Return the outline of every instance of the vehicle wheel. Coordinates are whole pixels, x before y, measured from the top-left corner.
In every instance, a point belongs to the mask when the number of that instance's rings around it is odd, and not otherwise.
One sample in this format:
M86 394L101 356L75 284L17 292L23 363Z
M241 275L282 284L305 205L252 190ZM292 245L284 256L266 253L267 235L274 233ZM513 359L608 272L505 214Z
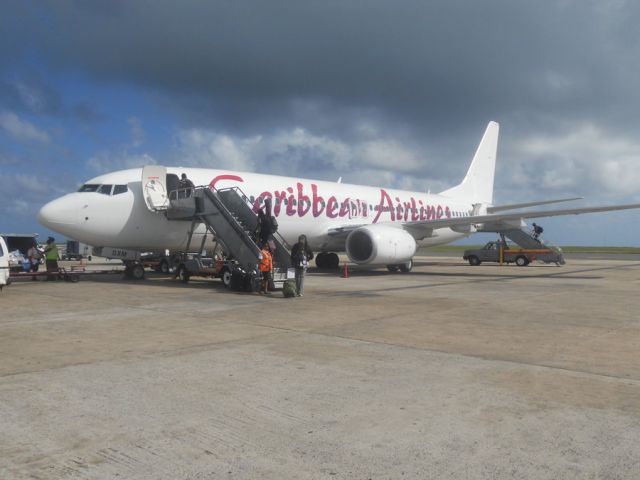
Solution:
M412 259L408 261L397 266L402 273L407 273L411 271L413 266L413 261Z
M523 267L528 265L529 261L526 257L522 256L518 256L515 261L516 265L519 266Z
M220 277L224 286L224 287L229 288L231 287L231 281L232 275L231 271L227 268L223 268L221 272L221 273Z
M398 265L387 265L387 268L389 272L397 272L398 270Z
M327 268L327 254L323 252L319 252L316 256L315 262L318 269L323 269Z
M87 258L88 261L92 261L92 257L90 254Z
M473 266L476 266L481 264L481 263L480 259L476 256L470 256L468 259L469 264Z
M338 255L335 253L331 253L327 254L327 268L334 270L339 268L340 262Z
M168 261L166 259L162 259L159 266L160 273L166 274L170 273L170 270Z
M186 269L184 265L180 265L178 268L177 275L178 279L184 283L186 283L189 281L190 275L187 269Z
M142 264L135 264L130 267L130 273L131 277L135 280L140 280L144 279L145 275L145 273L144 268Z

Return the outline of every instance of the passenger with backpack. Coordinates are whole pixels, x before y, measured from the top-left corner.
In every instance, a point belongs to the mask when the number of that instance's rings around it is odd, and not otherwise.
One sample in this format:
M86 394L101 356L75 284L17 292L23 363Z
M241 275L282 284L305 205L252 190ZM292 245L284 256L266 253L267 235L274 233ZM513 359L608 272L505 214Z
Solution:
M306 235L299 235L298 242L293 247L291 253L291 262L295 270L295 276L297 296L302 297L304 292L304 277L310 260L312 260L314 256L310 248L307 243Z

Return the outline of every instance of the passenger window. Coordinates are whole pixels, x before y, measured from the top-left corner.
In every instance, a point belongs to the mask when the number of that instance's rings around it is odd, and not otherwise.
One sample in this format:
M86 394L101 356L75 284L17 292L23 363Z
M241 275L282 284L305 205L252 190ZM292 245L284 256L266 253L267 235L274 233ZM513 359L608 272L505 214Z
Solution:
M113 191L112 195L116 195L127 192L128 190L128 186L126 185L115 185Z
M105 184L106 185L100 185L96 192L99 193L106 195L111 195L112 185L108 184L109 185Z
M80 192L94 192L98 189L100 185L96 184L85 184L77 191Z

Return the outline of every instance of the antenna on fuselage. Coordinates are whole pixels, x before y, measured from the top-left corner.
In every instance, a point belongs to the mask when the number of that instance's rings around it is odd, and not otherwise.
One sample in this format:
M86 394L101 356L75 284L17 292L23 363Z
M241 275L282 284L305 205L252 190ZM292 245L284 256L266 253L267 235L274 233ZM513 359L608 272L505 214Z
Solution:
M341 176L337 179L337 183L341 184L340 183L342 182L342 178Z

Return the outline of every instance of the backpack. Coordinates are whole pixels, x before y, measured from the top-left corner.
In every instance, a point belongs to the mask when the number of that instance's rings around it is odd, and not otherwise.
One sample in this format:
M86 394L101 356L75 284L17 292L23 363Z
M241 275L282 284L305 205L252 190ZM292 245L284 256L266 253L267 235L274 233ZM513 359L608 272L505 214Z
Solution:
M295 281L290 279L288 279L284 282L283 287L283 296L287 298L295 297L297 292L296 287Z
M273 233L277 232L278 227L278 223L275 217L276 216L271 216L270 219L271 233Z

